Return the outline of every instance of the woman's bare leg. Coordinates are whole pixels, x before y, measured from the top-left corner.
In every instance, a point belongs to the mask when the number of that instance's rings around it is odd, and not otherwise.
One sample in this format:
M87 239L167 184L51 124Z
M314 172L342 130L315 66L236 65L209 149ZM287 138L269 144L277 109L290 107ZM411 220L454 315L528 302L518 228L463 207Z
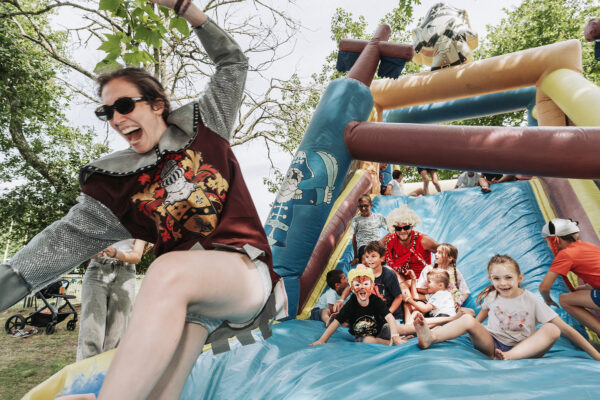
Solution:
M434 186L438 192L438 193L442 191L439 183L439 179L437 171L432 171L431 174L431 179Z
M200 325L189 322L185 324L184 330L175 353L168 367L150 394L148 399L178 399L198 357L201 353L208 334L206 329Z
M554 344L560 336L560 329L552 323L549 322L544 324L531 336L519 343L508 352L496 351L497 358L505 360L515 360L527 358L537 358L543 356Z
M593 301L590 294L591 290L580 290L560 295L559 300L561 307L581 323L596 333L600 335L600 319L589 312L586 308L599 310L600 308Z
M423 195L428 195L429 193L429 178L427 172L427 170L422 170L420 173L423 183Z
M415 313L414 323L418 338L418 344L423 350L429 347L433 344L453 339L462 335L468 333L475 348L490 357L494 357L494 345L492 337L485 327L468 314L462 316L458 319L448 323L431 331L425 321L425 319L421 313Z
M262 279L254 264L243 254L212 251L177 251L168 253L158 258L149 269L135 303L128 329L116 352L99 395L99 399L145 399L159 381L178 349L184 330L187 307L192 303L201 308L203 316L210 318L221 318L237 323L246 322L257 313L264 300L264 295ZM163 329L167 323L170 329Z

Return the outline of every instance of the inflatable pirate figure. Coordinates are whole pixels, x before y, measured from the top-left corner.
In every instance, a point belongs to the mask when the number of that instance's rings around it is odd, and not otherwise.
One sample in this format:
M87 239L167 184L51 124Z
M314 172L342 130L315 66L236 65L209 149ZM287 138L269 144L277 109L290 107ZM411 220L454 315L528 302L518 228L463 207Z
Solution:
M334 184L338 171L338 164L336 159L330 154L322 151L312 152L298 151L282 183L271 212L268 217L265 229L270 245L285 247L287 234L293 221L295 207L308 207L331 203Z
M436 3L428 12L422 24L413 30L413 43L415 54L413 61L418 64L431 66L431 70L462 64L473 60L472 52L478 45L478 36L476 32L472 31L466 11L458 9L443 3Z

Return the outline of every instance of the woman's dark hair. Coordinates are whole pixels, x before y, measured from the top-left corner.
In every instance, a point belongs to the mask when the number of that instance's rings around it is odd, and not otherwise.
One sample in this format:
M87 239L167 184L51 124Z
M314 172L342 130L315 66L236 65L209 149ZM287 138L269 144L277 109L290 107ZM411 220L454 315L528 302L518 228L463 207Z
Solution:
M104 86L109 82L115 79L122 79L136 86L139 91L141 96L154 108L161 103L164 107L162 115L165 122L171 111L170 104L162 84L150 74L142 68L126 67L112 72L101 74L96 80L98 84L98 96L101 97Z

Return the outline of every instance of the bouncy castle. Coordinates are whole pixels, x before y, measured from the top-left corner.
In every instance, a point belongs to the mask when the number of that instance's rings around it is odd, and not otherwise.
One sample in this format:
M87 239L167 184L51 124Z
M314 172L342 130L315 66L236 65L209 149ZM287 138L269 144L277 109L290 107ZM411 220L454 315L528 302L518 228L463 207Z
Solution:
M348 223L355 214L357 199L363 193L376 193L377 177L372 177L373 166L380 162L402 165L522 175L535 178L493 185L493 192L484 194L477 188L458 189L421 197L373 195L373 211L385 216L405 203L422 218L418 229L440 242L453 243L459 250L458 265L472 292L465 305L478 311L474 298L488 283L487 262L493 254L508 254L517 260L525 277L521 286L535 293L554 257L540 234L543 225L553 217L571 218L580 222L581 239L600 246L600 89L582 76L582 45L576 39L473 62L470 52L476 46L477 35L470 31L464 12L454 10L453 18L431 9L421 27L415 30L415 46L388 42L390 27L380 26L370 41L341 40L339 68L351 70L346 77L335 80L326 89L287 172L264 227L273 251L275 269L285 280L291 318L273 324L273 336L265 341L255 332L257 343L245 345L233 341L227 353L214 354L209 347L198 359L181 399L314 399L405 396L412 398L595 398L600 390L600 364L562 337L543 358L504 362L491 360L473 348L466 336L420 350L415 339L394 347L354 342L346 329L339 328L326 345L309 347L325 330L323 323L306 319L326 286L324 277L332 268L348 272L353 255ZM98 391L111 356L110 352L71 365L30 391L24 399L48 399L55 395ZM447 122L518 110L527 110L528 126L509 127L438 125ZM433 66L432 71L400 75L403 65L412 59ZM574 275L567 281L553 284L553 299L580 284ZM599 340L561 309L556 309L561 318L595 342ZM600 39L600 30L591 29L591 40ZM382 78L374 80L376 70Z

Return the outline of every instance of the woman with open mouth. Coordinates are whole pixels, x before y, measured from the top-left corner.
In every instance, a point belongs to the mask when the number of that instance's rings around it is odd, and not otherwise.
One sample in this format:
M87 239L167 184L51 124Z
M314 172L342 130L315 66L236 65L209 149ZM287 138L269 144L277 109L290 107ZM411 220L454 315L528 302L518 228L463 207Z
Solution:
M216 65L216 71L200 99L173 111L161 84L143 69L125 68L100 76L98 92L104 104L94 111L98 118L109 123L130 146L83 167L80 176L82 195L66 217L42 231L7 264L0 265L0 309L4 309L117 241L133 238L155 243L156 259L149 269L135 303L128 328L116 352L99 393L101 399L179 398L185 382L205 343L210 342L215 353L228 350L228 338L233 335L252 341L251 329L258 327L268 336L268 320L275 315L275 292L284 295L280 277L273 272L270 247L229 142L242 97L248 65L246 57L236 42L189 0L150 0L155 4L172 9L190 23L208 55Z

